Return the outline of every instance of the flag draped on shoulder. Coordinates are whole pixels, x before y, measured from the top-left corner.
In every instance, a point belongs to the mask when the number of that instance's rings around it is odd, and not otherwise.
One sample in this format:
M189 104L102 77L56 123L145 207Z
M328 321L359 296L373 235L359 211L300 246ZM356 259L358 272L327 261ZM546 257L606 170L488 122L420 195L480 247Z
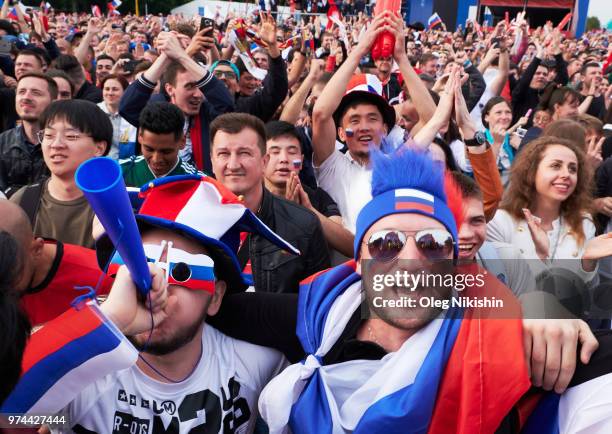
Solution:
M22 364L22 375L16 387L0 408L0 413L25 413L54 414L71 402L84 387L112 372L128 368L137 362L138 352L119 330L99 310L95 304L90 303L78 308L73 308L48 323L32 335L26 347Z
M260 410L272 433L286 432L288 426L294 434L315 432L322 433L420 433L441 434L447 432L449 426L456 427L456 432L494 432L504 418L530 387L525 360L517 355L522 353L522 327L519 319L490 320L473 317L471 311L453 308L418 331L395 352L388 354L379 360L349 360L339 364L325 365L322 360L342 334L351 318L361 304L361 278L355 271L355 262L352 261L313 276L300 284L297 334L307 355L302 362L290 366L267 385L260 398ZM508 290L493 276L486 286L487 294ZM497 344L501 340L506 342L502 349Z

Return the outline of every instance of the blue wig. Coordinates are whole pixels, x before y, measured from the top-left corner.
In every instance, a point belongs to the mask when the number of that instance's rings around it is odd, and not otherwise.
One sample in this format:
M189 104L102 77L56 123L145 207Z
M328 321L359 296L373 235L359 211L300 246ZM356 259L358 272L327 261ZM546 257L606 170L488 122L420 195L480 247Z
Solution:
M415 151L403 146L391 154L387 154L375 149L370 149L370 156L373 168L372 179L372 198L362 209L357 217L354 247L355 260L359 258L360 247L367 230L377 221L388 215L401 213L418 214L433 218L443 224L452 236L455 243L454 248L455 258L458 257L458 233L457 228L460 224L461 212L460 195L456 195L456 186L449 183L451 176L445 176L445 169L443 164L433 161L427 152Z
M404 145L390 154L386 154L376 149L370 149L370 157L373 169L372 178L372 196L374 197L390 190L405 188L414 188L431 194L446 202L446 197L444 183L444 165L440 162L433 161L428 152L413 150Z

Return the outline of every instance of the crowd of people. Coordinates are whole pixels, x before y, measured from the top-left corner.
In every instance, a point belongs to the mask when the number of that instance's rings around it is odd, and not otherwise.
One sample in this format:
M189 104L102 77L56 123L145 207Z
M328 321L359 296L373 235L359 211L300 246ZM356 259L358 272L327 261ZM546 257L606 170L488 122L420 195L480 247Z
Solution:
M453 31L442 25L407 24L396 11L369 15L362 1L357 15L280 17L261 10L247 16L120 15L96 16L42 9L10 12L7 0L0 11L0 193L0 413L55 414L65 417L64 426L44 425L38 432L222 432L293 433L472 432L612 432L612 184L612 33L592 30L577 39L551 22L534 29L523 11L490 27L471 21ZM97 156L115 160L128 190L140 192L132 204L150 272L150 292L143 297L95 211L74 178L80 165ZM371 286L371 274L438 270L436 262L488 270L485 293L507 300L505 319L489 320L467 310L399 306L402 299L453 298L458 288L410 291L395 282L381 292ZM376 300L382 295L392 302L381 307Z

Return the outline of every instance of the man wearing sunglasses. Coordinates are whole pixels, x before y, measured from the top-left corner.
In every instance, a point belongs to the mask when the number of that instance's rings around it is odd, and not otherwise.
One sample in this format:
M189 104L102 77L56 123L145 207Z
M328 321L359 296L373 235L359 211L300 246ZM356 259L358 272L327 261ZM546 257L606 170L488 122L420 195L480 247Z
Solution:
M609 405L610 398L604 389L612 383L608 370L593 369L610 356L609 349L596 354L589 365L580 364L567 395L546 394L542 389L532 389L528 369L522 323L518 303L494 276L485 277L484 296L494 294L503 297L510 316L488 320L471 310L442 311L434 306L450 298L453 288L418 286L412 291L398 284L387 286L380 292L370 283L371 269L384 270L389 277L399 270L413 276L445 269L460 257L456 222L463 218L460 194L440 170L427 156L401 151L390 158L373 152L372 200L359 213L355 242L355 262L336 267L302 282L298 299L289 295L248 293L229 296L214 321L216 325L232 336L276 347L297 363L286 369L266 386L259 400L260 411L272 434L289 428L295 433L326 432L330 431L359 433L400 432L412 426L423 432L446 433L453 426L456 432L514 433L525 426L524 419L519 423L516 416L527 393L554 408L556 412L533 414L541 428L559 424L560 432L586 430L600 422L608 427L612 422L610 414L579 418L590 406ZM545 376L559 375L559 370L546 365ZM610 334L600 338L601 348L609 348ZM413 300L416 307L394 304L405 298ZM388 307L377 306L375 298L383 295ZM230 320L232 315L239 317L248 328ZM296 325L297 339L288 337ZM421 304L424 299L432 299L437 303Z
M262 388L285 364L283 356L276 351L233 339L203 323L208 316L215 315L225 294L244 290L249 283L241 273L236 254L242 231L257 233L293 255L299 252L269 229L232 194L210 177L184 175L156 180L140 191L144 201L136 217L152 280L150 292L144 297L132 281L141 279L129 274L126 268L113 266L125 262L114 251L106 234L97 242L99 261L106 262L111 258L111 273L116 273L116 280L107 299L101 306L81 305L41 329L43 335L54 330L73 331L80 339L72 343L71 358L55 347L54 356L65 361L65 367L46 370L52 374L44 386L31 382L29 374L24 375L20 384L0 409L27 412L34 407L44 412L70 415L68 428L73 432L122 433L125 428L150 433L174 432L181 433L205 432L209 433L252 432L257 416L257 399ZM103 321L95 338L87 334L87 317L93 312L101 312ZM122 350L115 351L107 346L118 339ZM32 338L29 350L45 343ZM106 212L119 214L111 202Z

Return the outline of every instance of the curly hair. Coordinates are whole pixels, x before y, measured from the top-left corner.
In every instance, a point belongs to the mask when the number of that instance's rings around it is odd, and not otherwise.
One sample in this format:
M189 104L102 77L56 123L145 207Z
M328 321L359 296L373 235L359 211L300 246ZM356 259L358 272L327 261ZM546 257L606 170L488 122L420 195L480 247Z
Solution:
M574 192L561 204L560 214L568 223L577 240L579 245L583 243L585 237L582 224L585 213L591 213L591 185L593 178L590 166L586 164L585 154L583 148L575 142L561 138L549 136L542 136L526 145L520 152L512 165L510 177L510 185L499 207L505 210L518 220L524 219L523 208L532 209L536 196L535 180L537 171L546 149L552 145L559 145L564 146L573 151L576 156L578 163L577 183Z

